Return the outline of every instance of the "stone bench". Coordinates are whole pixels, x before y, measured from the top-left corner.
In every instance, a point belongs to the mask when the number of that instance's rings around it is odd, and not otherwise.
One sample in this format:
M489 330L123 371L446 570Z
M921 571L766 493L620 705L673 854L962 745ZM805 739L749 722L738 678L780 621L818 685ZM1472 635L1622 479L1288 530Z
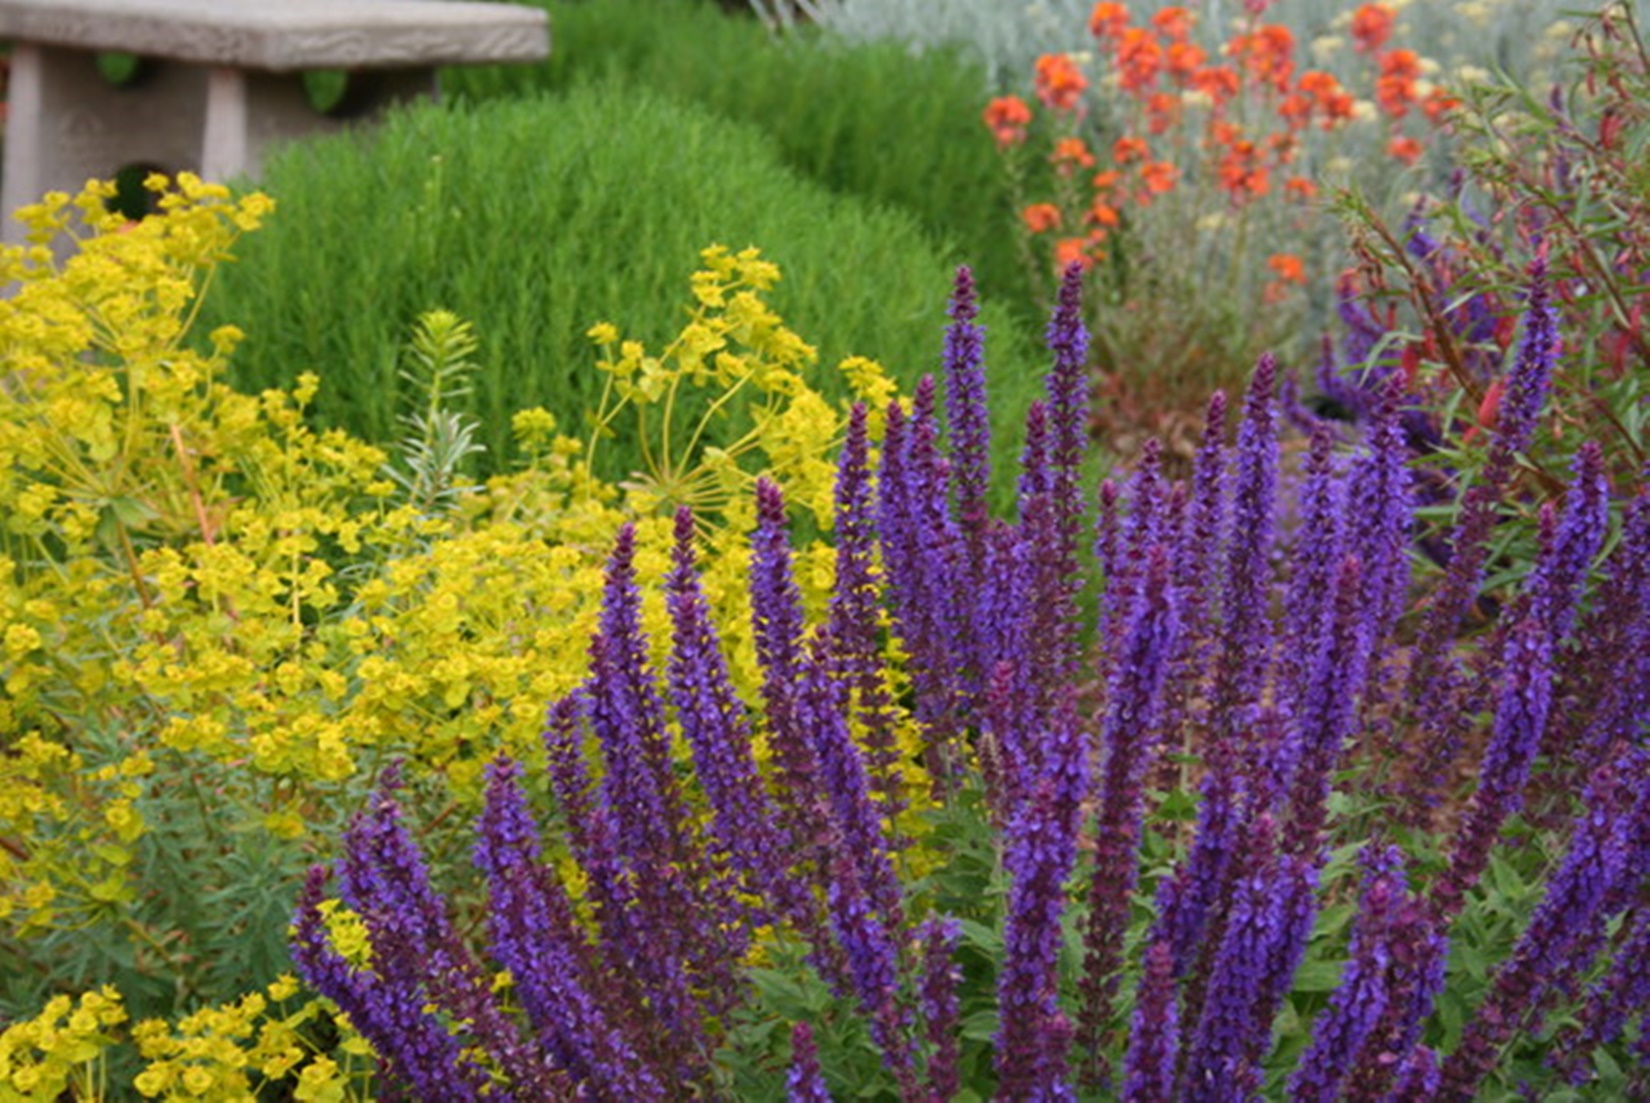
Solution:
M256 173L271 144L336 129L396 102L435 95L435 69L443 65L537 61L549 56L548 20L543 10L506 3L454 2L450 0L0 0L0 39L12 43L9 104L0 205L5 241L21 240L22 228L10 214L50 190L77 192L89 178L111 178L124 169L192 171L214 182ZM311 106L302 74L315 70L345 70L349 85L338 109L322 114ZM140 60L133 78L117 85L102 76L97 59L101 53L133 54Z

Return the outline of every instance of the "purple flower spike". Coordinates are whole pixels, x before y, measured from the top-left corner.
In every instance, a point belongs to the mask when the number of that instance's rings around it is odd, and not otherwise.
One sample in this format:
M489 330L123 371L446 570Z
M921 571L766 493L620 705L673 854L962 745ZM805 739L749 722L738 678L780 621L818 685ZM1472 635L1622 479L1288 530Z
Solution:
M1433 900L1443 925L1458 915L1466 894L1478 880L1488 862L1488 856L1507 818L1516 813L1545 729L1551 704L1552 678L1551 640L1541 619L1532 613L1513 626L1505 645L1500 697L1491 736L1481 765L1478 789L1474 792L1458 832L1449 867L1434 890Z
M1080 804L1089 785L1084 741L1073 727L1055 728L1047 734L1043 774L1017 808L1009 825L1005 866L1011 877L1002 966L998 982L999 1026L995 1042L999 1101L1070 1099L1065 1081L1071 1029L1056 1000L1058 957L1062 940L1062 918L1066 904L1064 886L1074 865Z
M954 959L961 933L960 923L955 919L932 916L918 930L917 939L922 949L923 966L920 999L929 1051L927 1070L928 1099L936 1103L946 1103L960 1091L959 1055L957 1041L959 1013L958 988L962 974Z
M1211 771L1235 769L1247 756L1238 742L1244 717L1259 697L1270 654L1267 612L1271 587L1270 551L1273 531L1278 459L1274 411L1276 364L1269 354L1259 360L1250 385L1238 437L1221 605L1222 617L1212 692L1212 744L1206 753Z
M460 1101L478 1098L479 1070L461 1058L459 1042L431 1015L424 1013L424 995L416 985L408 986L384 980L372 971L355 971L331 946L320 907L327 875L326 867L316 866L309 871L294 919L293 961L303 979L319 993L337 1003L379 1055L390 1098L447 1098Z
M607 1020L595 991L589 944L576 924L564 889L552 870L541 862L537 831L519 785L519 767L502 756L488 767L486 802L478 826L475 862L489 880L488 932L490 949L496 961L510 971L518 998L552 1062L598 1093L639 1100L664 1099L666 1093L622 1035Z
M989 519L987 500L990 482L990 428L986 401L983 340L984 328L976 323L977 311L976 293L971 269L964 265L957 269L955 287L948 312L952 322L946 332L944 353L946 406L958 516L969 552L968 563L983 563L985 533Z
M1051 464L1061 485L1056 487L1058 497L1075 502L1076 482L1086 439L1085 428L1088 334L1081 317L1083 268L1074 262L1064 271L1056 307L1046 332L1047 344L1055 360L1046 385L1052 431Z
M1526 587L1547 621L1552 638L1558 644L1570 634L1591 564L1602 546L1609 526L1608 487L1604 474L1602 450L1596 441L1583 442L1573 462L1573 479L1566 494L1563 514L1550 551L1543 555Z
M1292 709L1298 708L1305 692L1304 681L1329 643L1323 629L1329 625L1334 571L1339 560L1342 536L1340 488L1330 471L1332 436L1326 425L1320 425L1313 430L1300 499L1300 519L1296 535L1286 599L1283 638L1291 642L1279 656L1279 679Z
M1603 939L1612 895L1625 877L1641 880L1644 870L1631 868L1635 796L1641 812L1650 801L1644 790L1643 755L1627 750L1615 768L1604 770L1595 778L1563 864L1548 883L1546 894L1513 952L1494 972L1489 995L1467 1026L1460 1044L1444 1063L1440 1098L1465 1103L1476 1097L1482 1081L1497 1061L1504 1046L1534 1018L1541 1016L1553 993L1573 990L1575 979L1587 969Z
M1498 504L1512 476L1516 455L1528 446L1555 367L1558 346L1555 316L1549 303L1544 253L1529 268L1531 287L1526 300L1524 333L1498 414L1497 427L1484 468L1462 496L1444 582L1435 593L1417 633L1408 696L1415 703L1412 714L1423 730L1410 778L1412 819L1421 823L1436 800L1463 740L1470 713L1455 699L1461 677L1457 661L1449 654L1461 619L1477 595L1489 553L1489 538L1498 516Z
M789 1103L832 1103L820 1066L811 1027L805 1023L796 1023L792 1029L792 1058L787 1080Z
M1302 1103L1332 1103L1341 1098L1342 1085L1352 1075L1361 1051L1380 1023L1388 1005L1391 958L1388 942L1398 910L1406 899L1402 853L1396 846L1365 846L1360 859L1365 868L1361 902L1353 930L1348 964L1327 1008L1314 1025L1310 1047L1300 1059L1289 1083L1289 1097Z
M696 773L712 809L714 833L723 858L743 877L745 893L770 901L776 911L816 942L820 939L812 902L804 887L790 876L784 861L785 848L776 813L758 774L743 705L735 695L695 567L692 513L683 506L676 518L674 565L667 582L667 599L675 630L668 678L681 732L693 752ZM728 930L741 930L743 915L736 911L725 911L720 920ZM746 935L740 934L738 946L730 946L730 960L743 954Z
M847 703L863 727L869 769L882 814L891 821L905 808L897 743L893 727L892 704L884 680L879 641L879 595L874 574L875 536L868 453L865 405L854 404L840 458L836 490L834 525L837 539L835 581L829 615L833 672L847 690Z
M765 478L757 479L758 528L752 538L751 589L753 629L762 680L761 692L767 721L781 820L800 857L811 857L824 842L818 830L822 801L811 739L799 720L799 700L804 672L803 648L804 618L801 595L793 577L784 503L780 487Z
M1152 741L1164 683L1174 651L1178 627L1166 548L1158 543L1147 554L1140 593L1134 605L1125 641L1113 667L1101 735L1103 761L1099 782L1099 810L1081 986L1082 997L1077 1036L1079 1048L1092 1056L1082 1069L1085 1082L1096 1085L1104 1078L1102 1034L1113 1013L1131 898L1137 883L1146 780L1158 747Z
M1173 1103L1177 1060L1179 1056L1179 1030L1177 992L1173 974L1173 952L1167 942L1158 940L1150 943L1145 956L1145 970L1141 980L1125 1064L1125 1081L1121 1098L1131 1103Z

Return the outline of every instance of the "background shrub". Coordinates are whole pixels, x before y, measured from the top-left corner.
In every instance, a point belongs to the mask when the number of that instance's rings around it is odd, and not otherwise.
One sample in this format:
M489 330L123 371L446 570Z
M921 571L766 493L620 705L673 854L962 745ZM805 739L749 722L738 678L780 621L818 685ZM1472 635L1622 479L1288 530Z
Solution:
M809 276L779 287L773 305L801 331L830 334L818 351L827 367L852 354L873 357L906 383L938 363L942 294L958 258L935 244L909 216L831 194L788 173L761 133L648 91L605 83L552 97L408 111L391 118L364 142L345 138L292 147L268 167L263 188L280 202L280 215L220 275L205 305L205 329L232 318L248 335L235 367L235 382L249 388L289 383L300 371L319 370L329 381L315 408L320 421L383 442L397 435L396 345L420 311L439 306L472 320L481 342L471 413L482 421L483 464L499 465L507 452L511 413L542 404L575 433L598 403L602 380L586 330L596 322L623 318L627 334L656 347L680 326L679 275L707 242L761 246L770 260ZM1031 394L1030 346L1003 310L985 314L1006 394L997 412L1006 427L1020 418ZM608 477L629 472L620 440ZM833 377L820 388L833 400L848 393Z
M613 78L763 129L790 167L835 192L910 211L933 236L955 244L975 270L986 297L1032 313L1032 288L1013 248L1010 192L977 121L987 84L986 72L961 43L916 51L896 40L855 40L808 26L794 26L785 35L773 36L755 19L732 16L704 0L660 4L649 0L613 0L597 4L565 0L535 0L552 15L554 44L551 57L541 66L468 67L443 74L443 88L458 96L478 100L570 88ZM1045 314L1037 309L1028 320L1040 327Z

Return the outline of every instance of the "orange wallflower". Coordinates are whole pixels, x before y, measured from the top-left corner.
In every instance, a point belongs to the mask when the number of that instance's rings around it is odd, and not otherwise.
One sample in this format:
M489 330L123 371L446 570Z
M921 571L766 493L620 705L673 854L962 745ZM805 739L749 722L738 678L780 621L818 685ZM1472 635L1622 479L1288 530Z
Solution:
M1141 166L1140 173L1142 182L1150 194L1163 194L1173 189L1178 180L1178 169L1172 163L1164 161L1149 161Z
M1038 58L1035 65L1035 87L1038 98L1049 108L1059 111L1072 111L1079 107L1083 91L1088 87L1087 79L1072 58L1065 54L1045 54Z
M1265 24L1257 27L1252 33L1235 35L1226 48L1228 54L1239 60L1250 77L1258 84L1269 86L1280 92L1286 91L1294 70L1295 39L1289 28L1280 24Z
M1136 136L1125 135L1114 142L1112 149L1112 158L1115 163L1121 165L1126 165L1136 161L1145 159L1149 154L1149 147L1145 140Z
M1229 143L1217 167L1217 176L1220 187L1230 193L1234 203L1241 205L1252 199L1265 195L1269 190L1269 174L1254 143L1246 140L1235 140Z
M1436 125L1442 123L1450 113L1461 105L1461 101L1443 89L1434 87L1423 100L1421 106L1424 113L1430 122Z
M1011 95L992 99L983 112L984 122L993 133L999 149L1022 143L1026 137L1026 128L1032 117L1029 107L1019 97Z
M1127 91L1138 92L1154 85L1163 66L1164 48L1150 32L1142 28L1126 28L1118 39L1116 58L1120 85Z
M1184 7L1170 6L1160 10L1152 16L1151 21L1158 32L1174 42L1183 42L1188 38L1192 23L1192 17Z
M1268 268L1278 280L1286 283L1305 284L1305 272L1304 263L1298 255L1287 253L1271 254L1266 263Z
M1182 101L1178 95L1166 92L1152 94L1146 101L1146 110L1148 118L1148 128L1153 135L1163 134L1180 121L1182 114Z
M1235 70L1228 66L1212 66L1197 70L1189 80L1192 88L1209 96L1217 107L1226 103L1236 96L1241 86L1240 79Z
M1059 227L1062 220L1059 208L1051 203L1038 203L1027 206L1021 213L1022 220L1028 231L1033 234L1040 234Z
M1415 138L1408 136L1395 136L1389 142L1387 148L1388 154L1407 165L1415 163L1420 157L1424 150L1421 142Z
M1102 0L1094 6L1090 16L1089 28L1092 35L1097 39L1104 40L1116 37L1129 22L1129 14L1125 4Z
M1303 202L1313 199L1317 194L1318 188L1315 182L1309 178L1301 176L1293 176L1286 181L1284 187L1285 194L1289 197Z
M1049 159L1063 175L1068 175L1076 168L1089 168L1094 166L1095 159L1085 142L1079 137L1065 137L1057 142Z
M1188 83L1207 60L1207 53L1197 45L1187 42L1175 42L1170 45L1165 53L1165 65L1171 76L1182 85Z
M1119 225L1121 220L1119 211L1103 197L1097 196L1086 213L1086 219L1092 224L1104 227L1115 227Z
M1063 271L1074 263L1078 264L1085 270L1092 266L1094 259L1089 252L1090 242L1082 238L1065 238L1056 243L1054 254L1055 265L1058 270Z
M1390 38L1394 22L1394 11L1382 3L1365 3L1356 9L1353 15L1350 29L1357 51L1371 54L1380 49Z

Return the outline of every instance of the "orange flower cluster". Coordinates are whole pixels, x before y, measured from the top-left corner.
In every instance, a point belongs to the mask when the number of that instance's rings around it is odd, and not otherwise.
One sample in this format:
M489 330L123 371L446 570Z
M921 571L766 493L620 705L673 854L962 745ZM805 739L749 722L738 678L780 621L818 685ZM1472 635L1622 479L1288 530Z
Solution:
M1090 80L1070 54L1048 54L1036 60L1034 88L1038 102L1057 116L1062 130L1048 159L1063 181L1094 168L1087 199L1066 192L1057 204L1035 203L1021 211L1023 223L1032 234L1065 232L1053 248L1062 260L1098 258L1108 233L1123 224L1124 211L1146 207L1190 179L1210 186L1235 211L1272 194L1287 203L1308 203L1318 196L1318 185L1297 163L1312 131L1335 132L1354 121L1358 101L1333 73L1299 66L1299 44L1289 26L1265 21L1266 0L1245 0L1243 26L1216 52L1193 40L1199 16L1187 6L1167 6L1137 23L1125 1L1098 0L1087 21L1111 84L1134 109L1120 114L1129 121L1108 150L1092 148L1076 134ZM1388 156L1409 165L1423 153L1422 141L1399 130L1397 123L1417 109L1436 124L1455 102L1425 84L1421 59L1411 50L1392 47L1396 12L1386 3L1366 2L1353 11L1350 27L1356 51L1372 60L1373 99L1389 121ZM1009 97L992 101L985 118L1001 148L1023 142L1030 115L1023 101ZM1299 258L1280 253L1269 263L1269 294L1280 294L1299 283Z
M1080 109L1082 94L1088 87L1088 81L1074 60L1067 54L1048 54L1038 58L1035 67L1035 83L1036 95L1043 104L1054 111L1073 112Z
M993 134L999 149L1023 143L1026 138L1027 128L1032 118L1031 110L1025 102L1018 97L1010 95L996 98L990 101L983 114L984 121Z

